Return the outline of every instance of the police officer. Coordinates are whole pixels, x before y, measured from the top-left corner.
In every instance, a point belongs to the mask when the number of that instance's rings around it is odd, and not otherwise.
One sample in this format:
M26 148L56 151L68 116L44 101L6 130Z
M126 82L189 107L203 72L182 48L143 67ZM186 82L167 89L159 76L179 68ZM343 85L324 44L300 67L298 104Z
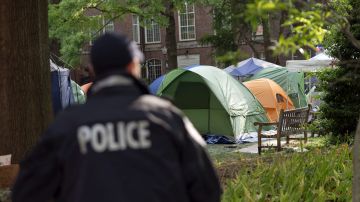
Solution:
M221 193L219 182L213 167L204 149L204 141L190 122L181 112L168 101L148 94L147 88L139 82L141 53L134 44L122 35L105 34L95 41L90 54L92 66L97 78L88 92L88 100L86 104L70 107L60 114L42 137L39 143L28 157L21 163L19 175L13 189L12 196L13 202L40 202L52 200L64 202L177 202L195 201L200 202L219 202Z

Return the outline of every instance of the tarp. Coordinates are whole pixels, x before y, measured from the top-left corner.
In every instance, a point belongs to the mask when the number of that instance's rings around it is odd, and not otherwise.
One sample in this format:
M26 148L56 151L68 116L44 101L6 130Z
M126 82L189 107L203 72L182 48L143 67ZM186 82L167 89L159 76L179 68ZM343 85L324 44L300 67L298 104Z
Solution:
M223 70L233 76L240 77L248 77L255 74L256 73L265 68L272 67L281 67L281 66L262 60L255 58L251 57L253 58L250 58L240 62L235 66L229 66Z
M68 106L69 105L75 102L72 90L70 78L70 70L56 65L55 63L50 60L51 80L51 90L53 107L53 111L55 115L61 110Z
M306 97L304 91L304 73L302 72L291 72L289 71L285 68L274 67L272 68L267 68L260 71L251 77L246 80L248 81L253 80L261 78L267 78L272 80L282 87L290 98L296 108L306 107L307 105Z
M258 100L262 105L266 111L268 116L269 120L273 122L277 122L279 115L281 109L287 110L295 108L291 100L287 95L285 91L277 84L273 81L269 79L265 78L258 79L249 81L243 83L252 93Z
M181 109L188 116L200 133L205 134L215 134L228 136L233 138L240 139L244 133L255 131L254 122L268 122L265 110L248 89L225 72L215 67L209 66L197 66L188 70L184 69L177 69L170 72L165 76L157 92L158 95L167 97L173 100L174 104Z
M74 98L74 102L78 104L84 104L86 102L86 98L85 94L81 88L75 81L71 80L72 91Z
M323 52L321 53L320 53L313 57L308 60L313 61L317 61L322 60L331 61L335 59Z

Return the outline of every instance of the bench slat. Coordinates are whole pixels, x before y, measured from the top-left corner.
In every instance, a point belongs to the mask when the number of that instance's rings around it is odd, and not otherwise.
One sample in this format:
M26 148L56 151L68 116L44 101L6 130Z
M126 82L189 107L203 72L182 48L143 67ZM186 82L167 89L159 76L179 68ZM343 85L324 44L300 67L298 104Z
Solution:
M258 134L258 146L259 156L261 153L261 148L265 148L269 146L262 145L261 141L261 137L272 138L277 138L277 146L270 146L273 148L277 148L278 151L281 150L280 139L282 137L286 137L286 141L288 145L290 139L292 140L296 139L297 140L303 139L306 143L307 139L307 135L306 124L308 120L309 114L311 107L309 104L308 107L292 110L281 110L279 116L279 122L275 123L277 126L277 134L265 134L261 132L262 126L269 125L271 123L259 123L261 122L254 123L255 126L259 125ZM304 132L304 138L292 138L288 136L295 134L300 134ZM271 125L274 125L272 122Z

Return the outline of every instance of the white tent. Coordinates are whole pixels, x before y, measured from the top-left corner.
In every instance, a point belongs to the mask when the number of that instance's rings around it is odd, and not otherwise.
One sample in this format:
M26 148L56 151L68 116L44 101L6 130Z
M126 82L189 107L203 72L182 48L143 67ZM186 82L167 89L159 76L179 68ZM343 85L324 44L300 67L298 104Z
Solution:
M313 57L308 60L288 60L286 63L286 67L289 71L294 72L302 71L305 72L315 72L320 70L334 65L336 61L336 59L331 57L324 52L322 52ZM315 106L319 106L320 102L318 99L319 92L316 91L316 87L317 79L314 77L310 78L305 78L305 83L310 92L307 92L307 99L308 103L311 103L315 108Z
M323 68L331 66L335 63L336 59L333 58L329 56L326 53L322 52L324 53L319 53L319 54L313 57L308 60L287 60L286 62L286 66L289 71L296 72L300 71L309 72L317 71Z

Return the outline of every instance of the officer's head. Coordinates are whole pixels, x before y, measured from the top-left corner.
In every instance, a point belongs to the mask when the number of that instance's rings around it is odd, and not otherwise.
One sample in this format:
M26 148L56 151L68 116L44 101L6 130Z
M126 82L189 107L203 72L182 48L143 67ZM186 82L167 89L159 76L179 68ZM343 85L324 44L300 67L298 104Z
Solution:
M112 33L106 33L95 40L90 52L91 66L92 71L94 72L96 76L100 76L108 73L114 71L121 71L129 73L138 78L140 77L140 63L143 59L143 55L137 46L135 42L131 41L125 36Z

